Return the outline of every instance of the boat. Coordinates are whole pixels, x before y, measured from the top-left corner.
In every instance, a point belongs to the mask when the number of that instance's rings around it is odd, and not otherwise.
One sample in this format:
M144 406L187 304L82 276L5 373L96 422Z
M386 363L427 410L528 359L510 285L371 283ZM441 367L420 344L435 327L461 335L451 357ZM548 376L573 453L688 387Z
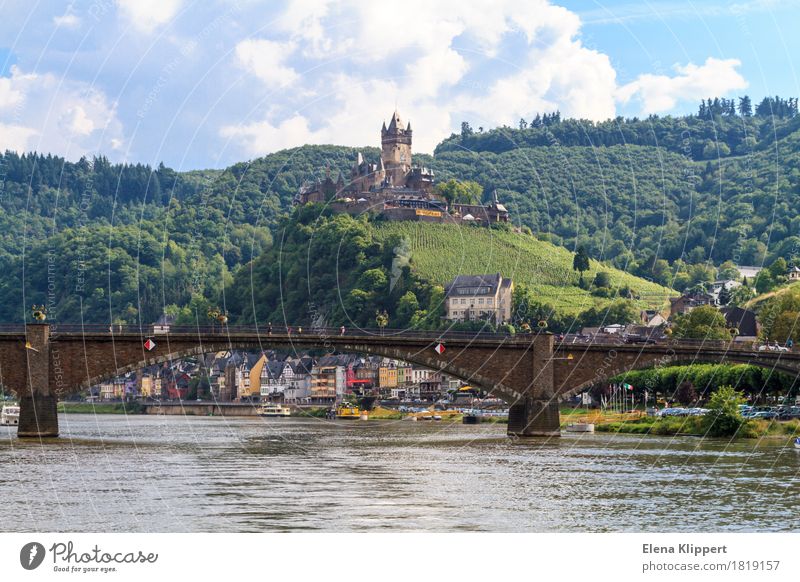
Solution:
M262 404L258 410L258 415L262 417L289 417L291 414L291 408L278 404Z
M593 433L595 430L595 425L592 423L573 423L567 425L565 430L568 432L589 433Z
M796 449L800 449L800 437L796 437L794 441L794 446Z
M11 405L5 404L2 409L2 412L0 412L0 425L7 426L13 426L19 424L20 407L17 405Z
M357 420L361 418L362 413L358 406L345 405L341 405L337 407L335 415L337 419Z

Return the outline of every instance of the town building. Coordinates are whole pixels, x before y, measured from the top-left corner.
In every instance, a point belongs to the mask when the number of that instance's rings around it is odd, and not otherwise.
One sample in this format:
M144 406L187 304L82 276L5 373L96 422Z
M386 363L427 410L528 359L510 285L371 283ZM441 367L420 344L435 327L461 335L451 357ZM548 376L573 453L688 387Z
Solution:
M511 279L504 278L501 274L497 273L492 275L459 275L446 285L446 316L447 320L461 321L489 320L497 323L508 322L511 318L513 283Z
M667 324L666 318L657 310L642 310L640 313L640 320L643 325L650 327L656 327Z
M789 281L796 281L800 280L800 267L794 265L788 268L787 277Z
M714 304L714 299L710 294L704 293L688 293L677 297L670 297L670 318L687 313L696 307Z
M751 341L756 339L760 329L755 312L736 306L722 307L720 311L725 317L728 328L738 330L735 341Z

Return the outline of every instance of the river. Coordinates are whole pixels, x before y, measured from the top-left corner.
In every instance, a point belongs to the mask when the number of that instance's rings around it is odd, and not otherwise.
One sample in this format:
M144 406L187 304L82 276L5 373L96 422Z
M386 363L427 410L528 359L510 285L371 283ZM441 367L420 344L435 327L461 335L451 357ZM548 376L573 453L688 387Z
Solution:
M800 531L800 452L774 441L730 441L606 434L566 435L559 439L514 442L505 436L505 425L477 425L392 421L329 421L313 419L282 419L61 414L61 441L47 444L16 440L13 427L0 427L0 531L206 532L341 531Z

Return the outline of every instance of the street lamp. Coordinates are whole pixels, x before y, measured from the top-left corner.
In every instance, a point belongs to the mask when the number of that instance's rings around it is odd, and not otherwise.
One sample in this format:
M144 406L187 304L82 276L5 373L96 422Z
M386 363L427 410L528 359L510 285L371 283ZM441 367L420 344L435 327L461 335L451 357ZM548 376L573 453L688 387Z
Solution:
M222 311L216 307L209 307L207 314L210 319L214 320L219 322L221 326L227 323L229 319L227 311ZM212 322L212 330L214 326Z
M380 330L381 335L383 335L383 329L388 325L389 319L388 313L385 309L384 311L376 311L376 322Z
M46 320L47 314L47 310L45 305L32 305L32 316L36 321L42 322Z

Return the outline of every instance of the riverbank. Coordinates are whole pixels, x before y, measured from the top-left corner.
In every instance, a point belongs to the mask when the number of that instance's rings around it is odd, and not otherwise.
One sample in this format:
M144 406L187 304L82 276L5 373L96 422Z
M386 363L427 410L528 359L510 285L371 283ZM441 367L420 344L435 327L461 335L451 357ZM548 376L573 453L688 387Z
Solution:
M65 413L100 414L144 414L144 408L139 402L132 402L124 403L122 402L112 403L72 402L58 402L58 413Z
M612 421L596 423L595 431L602 432L663 436L688 435L686 436L704 436L705 432L702 426L702 417L698 416L690 417L673 417L661 418L645 417L621 421ZM795 437L800 435L800 420L779 421L757 420L747 420L734 438L778 438Z

